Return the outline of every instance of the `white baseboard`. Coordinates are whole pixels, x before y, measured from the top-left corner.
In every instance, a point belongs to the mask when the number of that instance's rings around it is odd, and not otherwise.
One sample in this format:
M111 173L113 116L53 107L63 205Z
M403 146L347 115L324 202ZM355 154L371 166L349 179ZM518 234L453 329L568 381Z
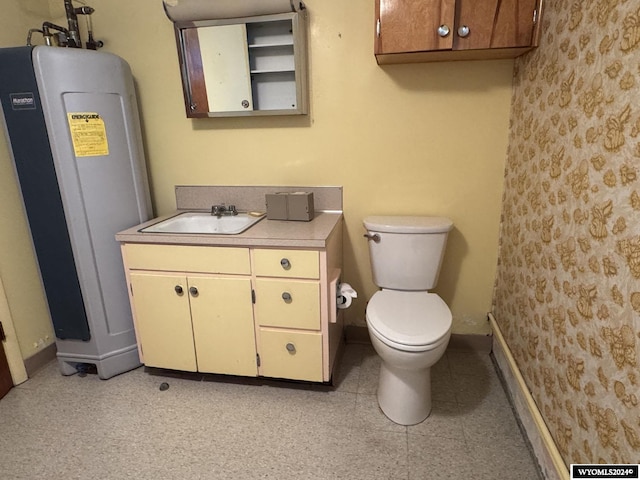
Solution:
M564 462L537 406L520 372L508 346L493 315L489 312L489 319L493 332L493 354L505 380L515 409L523 426L546 480L569 480L569 472Z

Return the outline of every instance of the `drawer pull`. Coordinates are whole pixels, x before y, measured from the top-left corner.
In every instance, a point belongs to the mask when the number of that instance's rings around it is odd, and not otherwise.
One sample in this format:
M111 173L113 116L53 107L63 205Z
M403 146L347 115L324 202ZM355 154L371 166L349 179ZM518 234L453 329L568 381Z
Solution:
M189 290L190 294L195 297L198 296L199 293L197 287L193 286L189 288Z
M287 343L286 346L287 351L291 354L295 354L296 353L296 349L294 344L290 343Z
M291 264L289 260L287 258L283 258L280 262L281 265L284 270L288 270L291 268Z
M183 287L180 285L176 285L174 288L176 294L181 295L182 295L184 291L183 292Z
M282 294L282 298L285 302L286 303L291 303L292 301L292 297L290 293L288 292L283 292Z

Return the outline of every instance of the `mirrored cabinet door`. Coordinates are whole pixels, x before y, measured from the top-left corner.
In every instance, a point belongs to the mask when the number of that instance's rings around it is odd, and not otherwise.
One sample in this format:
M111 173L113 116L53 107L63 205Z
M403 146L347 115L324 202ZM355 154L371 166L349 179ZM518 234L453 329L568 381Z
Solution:
M248 115L291 115L307 113L306 44L304 17L301 13L282 14L238 19L176 23L176 33L181 66L187 117L243 116Z

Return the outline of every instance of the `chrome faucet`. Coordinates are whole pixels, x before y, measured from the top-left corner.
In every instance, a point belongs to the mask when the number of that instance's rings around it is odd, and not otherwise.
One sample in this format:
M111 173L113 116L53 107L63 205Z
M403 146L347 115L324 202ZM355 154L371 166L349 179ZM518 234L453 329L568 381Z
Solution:
M219 217L224 215L227 216L234 216L238 214L237 210L235 205L229 205L228 207L223 204L218 205L213 205L211 208L211 215Z
M211 208L211 215L214 216L221 217L219 216L223 215L226 210L226 209L225 205L213 205Z

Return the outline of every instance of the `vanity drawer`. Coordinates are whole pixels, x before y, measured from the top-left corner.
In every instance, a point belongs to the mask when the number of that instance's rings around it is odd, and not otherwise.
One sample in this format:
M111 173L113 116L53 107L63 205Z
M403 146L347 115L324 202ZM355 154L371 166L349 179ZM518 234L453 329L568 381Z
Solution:
M300 280L256 278L256 290L255 313L258 324L262 326L316 330L320 330L320 289L319 282Z
M250 262L249 249L243 248L172 245L140 244L125 244L124 249L125 259L128 269L135 269L192 272L237 274L250 275Z
M256 249L254 252L254 271L257 276L287 277L294 278L300 278L319 279L319 251L298 250Z
M270 377L314 381L323 381L322 362L322 337L320 333L308 332L296 332L284 330L273 330L260 328L260 375Z

